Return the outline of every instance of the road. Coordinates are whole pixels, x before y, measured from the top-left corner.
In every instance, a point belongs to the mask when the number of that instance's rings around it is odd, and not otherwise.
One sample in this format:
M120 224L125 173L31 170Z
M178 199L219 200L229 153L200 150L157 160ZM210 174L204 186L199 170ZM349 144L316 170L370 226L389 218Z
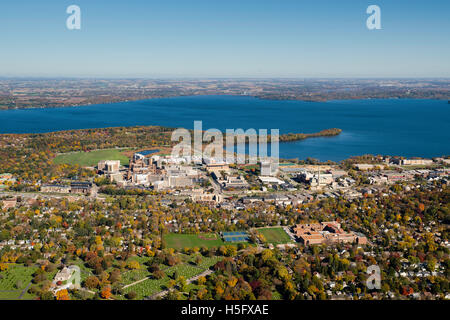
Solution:
M218 184L216 180L215 180L211 177L209 177L209 180L216 193L220 194L222 193L222 189L220 185Z

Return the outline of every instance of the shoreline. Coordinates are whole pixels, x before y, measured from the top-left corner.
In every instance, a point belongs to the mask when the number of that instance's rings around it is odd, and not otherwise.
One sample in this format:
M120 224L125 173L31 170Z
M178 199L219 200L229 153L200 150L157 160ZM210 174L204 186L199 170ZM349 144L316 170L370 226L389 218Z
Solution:
M93 130L109 130L113 131L118 129L145 128L151 129L149 128L159 129L157 132L166 134L172 132L173 128L158 126L134 126L126 127L123 126L119 127L94 128L80 129L74 129L48 132L38 133L12 133L0 134L0 140L4 138L6 139L15 137L40 136L44 139L46 135L63 135L73 133L87 132ZM337 163L356 157L363 157L368 155L375 157L380 155L392 157L419 158L429 159L443 157L448 157L448 153L437 154L428 156L422 155L409 155L409 156L398 154L372 154L362 153L360 154L354 154L340 160L326 159L314 159L314 157L308 156L302 157L280 157L280 160L288 162L294 160L306 161L309 158L319 161L321 163L326 163L330 161ZM342 133L342 130L337 128L330 129L325 129L318 132L306 134L302 133L292 134L293 133L280 135L279 143L284 145L314 138L330 138L338 136ZM85 153L109 150L115 150L122 151L125 156L130 157L131 155L139 150L153 150L157 149L160 152L166 151L167 148L172 148L172 146L166 145L160 146L123 146L119 147L119 146L86 150L75 150L67 152L56 152L55 157L72 154L81 153ZM295 139L283 140L284 137L289 138L293 136L295 137ZM333 134L329 134L331 130ZM268 143L270 143L270 139L268 139ZM246 141L246 145L248 145L248 141Z
M158 99L167 99L178 98L219 96L232 97L238 97L242 98L247 97L267 101L300 101L310 103L326 103L352 101L362 101L369 100L373 101L380 100L420 100L441 101L445 101L449 102L448 98L440 99L425 97L418 98L400 97L394 97L394 96L382 98L363 97L339 99L300 99L278 98L272 98L255 95L241 95L221 93L219 94L202 94L194 95L190 94L184 95L177 95L160 97L158 96L146 98L140 98L120 99L108 102L98 103L72 104L55 106L26 107L4 108L6 109L0 108L0 112L14 110L27 110L50 109L75 108L83 108L83 107L107 105L132 102L141 102Z
M5 125L0 128L2 140L34 134L42 138L52 133L59 136L70 135L78 132L97 131L106 133L115 129L124 133L128 130L132 133L140 128L163 131L168 135L176 128L181 127L193 129L191 119L204 119L205 127L216 127L223 131L226 125L241 128L278 127L281 131L280 157L285 158L304 158L309 157L324 160L339 161L353 155L376 154L386 154L427 157L434 157L449 153L442 139L447 133L441 130L445 116L450 110L444 101L410 99L412 100L388 99L353 100L340 103L333 102L312 104L294 101L290 102L264 102L259 99L228 95L216 97L206 96L186 98L181 97L148 101L143 103L135 102L112 105L108 108L101 106L93 106L84 109L62 108L51 111L41 110L0 113ZM419 143L408 148L411 137L407 138L400 134L411 128L411 124L431 117L439 126L430 127L429 137L433 138L442 131L440 136L434 140L437 146L429 147L423 136L413 135ZM334 127L341 128L344 132L328 139L301 140L305 135L319 132L324 129ZM387 119L390 124L395 120L397 125L380 132L378 119ZM384 136L389 137L390 144L385 148L382 140ZM179 119L177 114L170 114L172 104L175 110L182 112ZM138 116L133 115L134 110L141 112ZM417 132L424 131L423 127L419 127ZM284 139L290 136L294 139ZM306 133L302 135L294 133Z

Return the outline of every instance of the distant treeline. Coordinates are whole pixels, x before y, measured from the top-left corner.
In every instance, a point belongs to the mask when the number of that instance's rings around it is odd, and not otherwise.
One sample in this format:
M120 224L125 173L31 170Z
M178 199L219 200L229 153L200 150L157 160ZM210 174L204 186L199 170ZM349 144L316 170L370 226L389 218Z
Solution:
M283 134L279 136L279 141L284 142L296 141L306 139L308 138L319 137L335 136L339 135L342 131L342 130L338 128L332 128L330 129L326 129L316 133L304 134L306 133L293 133Z
M342 130L338 128L332 128L330 129L326 129L319 132L313 133L293 133L283 134L279 135L279 142L288 142L301 140L309 138L318 137L336 136L340 134ZM249 144L249 137L253 137L250 135L245 135L245 142ZM272 136L267 134L267 141L268 143L272 142ZM256 143L258 136L257 134L253 136ZM240 135L235 135L235 144L239 136ZM226 138L226 134L224 137L224 143Z

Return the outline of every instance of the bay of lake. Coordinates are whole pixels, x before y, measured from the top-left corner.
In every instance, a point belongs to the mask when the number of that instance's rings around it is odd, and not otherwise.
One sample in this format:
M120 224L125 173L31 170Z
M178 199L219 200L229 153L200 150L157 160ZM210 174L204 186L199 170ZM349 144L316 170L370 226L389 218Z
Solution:
M339 128L344 131L338 136L308 139L280 144L280 157L304 159L308 157L324 160L340 161L351 156L370 154L428 157L450 155L450 105L447 101L431 100L386 99L364 100L348 100L321 102L266 100L243 96L188 96L75 107L20 109L0 111L0 133L38 133L74 129L78 129L146 125L157 125L177 128L181 127L191 129L195 120L202 120L204 129L217 128L225 133L225 129L279 129L281 134L288 133L310 133L331 128Z

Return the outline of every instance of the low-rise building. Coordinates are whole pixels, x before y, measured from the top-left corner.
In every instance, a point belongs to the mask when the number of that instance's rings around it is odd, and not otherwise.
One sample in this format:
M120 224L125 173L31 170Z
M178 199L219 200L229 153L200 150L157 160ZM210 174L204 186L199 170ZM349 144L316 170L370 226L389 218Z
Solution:
M0 182L6 181L10 181L13 180L13 175L10 173L1 173L0 176Z
M334 180L332 174L328 173L324 173L320 172L320 170L316 172L312 172L307 170L304 170L304 171L297 175L297 180L304 183L308 184L312 187L320 187L332 184Z
M357 169L361 171L369 170L382 169L384 168L384 165L380 164L354 164L353 166Z
M80 275L78 266L71 266L69 267L65 267L60 271L56 274L52 284L54 293L64 289L69 289L80 288Z
M367 238L363 235L359 233L351 232L345 232L341 227L340 223L333 221L332 222L328 222L305 224L301 224L297 225L294 229L294 233L301 242L306 245L321 244L327 242L333 243L342 242L350 243L367 244Z
M218 180L219 184L220 182L224 188L238 188L236 189L242 188L246 188L249 186L247 181L241 176L227 176L225 180Z
M394 172L390 172L386 173L382 176L386 177L388 183L389 182L393 182L402 180L406 179L406 175L402 173Z
M398 161L400 165L428 165L433 164L433 160L431 159L399 159Z
M93 189L93 184L90 182L72 182L70 186L70 192L73 193L81 194L90 195Z
M275 177L267 176L258 176L259 180L264 184L274 184L281 185L285 183L286 182Z
M223 163L224 162L220 163L210 163L206 165L206 170L209 172L215 172L213 171L220 172L220 171L229 172L230 170L229 166L227 163Z
M10 208L14 208L16 206L17 202L17 198L12 198L8 199L0 200L0 201L2 204L2 209L6 210Z
M67 185L51 184L47 184L49 185L42 185L40 189L41 192L46 193L70 193L71 189L71 187Z
M209 204L218 204L222 202L223 201L223 197L219 194L213 194L205 193L201 192L203 193L194 193L191 195L191 199L193 202Z

